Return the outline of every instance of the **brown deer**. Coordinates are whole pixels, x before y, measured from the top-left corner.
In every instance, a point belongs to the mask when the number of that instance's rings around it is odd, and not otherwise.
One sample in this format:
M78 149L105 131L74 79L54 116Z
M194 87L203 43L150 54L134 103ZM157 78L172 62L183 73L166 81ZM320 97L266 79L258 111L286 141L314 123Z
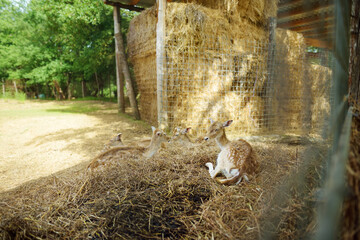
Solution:
M188 146L196 146L202 142L204 141L204 137L199 137L201 138L193 139L189 134L190 129L191 131L191 127L183 128L178 127L174 129L172 138L171 139L169 142L177 142L183 145Z
M114 147L124 146L124 144L121 138L122 134L123 133L118 133L115 137L110 140L107 144L104 144L104 147L103 151L109 150L110 149Z
M153 133L150 144L146 147L136 146L138 145L130 146L125 146L115 147L107 151L102 153L94 158L90 164L89 163L88 169L93 169L98 167L98 166L106 164L107 161L115 154L120 156L133 155L141 155L146 158L151 158L153 155L157 153L160 148L162 143L168 141L169 139L168 138L164 132L154 127L152 127Z
M225 131L225 127L229 127L234 120L229 120L223 123L217 122L210 119L211 123L210 127L208 128L208 132L204 139L204 140L215 139L217 143L221 150L217 158L217 162L215 170L212 163L209 162L205 164L209 169L210 176L214 178L221 173L227 178L225 179L218 179L219 182L223 184L237 184L241 182L243 176L245 180L249 181L247 174L253 174L258 172L259 165L257 161L252 148L250 144L244 140L240 139L235 141L230 141L226 136Z

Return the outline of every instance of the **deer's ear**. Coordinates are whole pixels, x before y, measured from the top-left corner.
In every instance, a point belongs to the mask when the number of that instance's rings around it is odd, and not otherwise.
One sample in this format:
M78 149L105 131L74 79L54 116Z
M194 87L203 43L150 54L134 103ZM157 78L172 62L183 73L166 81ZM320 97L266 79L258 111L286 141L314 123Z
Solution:
M184 128L186 129L182 132L187 133L190 131L191 127L187 127L189 128Z
M156 128L153 126L151 126L153 133L155 132Z
M210 118L209 119L212 125L214 122L214 120Z
M223 127L227 127L230 126L233 121L234 120L229 120L223 123Z
M118 140L116 141L121 141L121 139L122 133L119 133L116 138Z

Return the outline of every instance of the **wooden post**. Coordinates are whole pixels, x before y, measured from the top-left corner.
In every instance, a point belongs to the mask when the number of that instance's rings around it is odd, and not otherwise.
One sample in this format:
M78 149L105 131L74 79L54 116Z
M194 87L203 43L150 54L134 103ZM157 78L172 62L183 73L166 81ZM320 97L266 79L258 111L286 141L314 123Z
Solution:
M120 30L121 28L121 23L120 8L118 7L113 7L117 9L115 12L117 12L117 18L119 30L118 32L115 32L115 37L116 47L118 50L117 55L119 52L119 57L120 63L124 77L126 82L126 86L127 92L130 102L131 107L135 116L135 119L139 120L140 119L140 115L137 104L136 99L135 93L134 91L129 68L126 58L125 50L122 35ZM115 21L115 16L114 19Z
M163 106L167 103L166 89L165 68L166 59L165 54L165 41L166 29L165 22L166 4L166 0L157 0L158 14L158 19L156 31L156 59L157 81L157 108L158 126L163 129L168 128L168 122L167 115L165 111Z
M271 118L273 114L272 107L273 109L272 103L272 99L274 96L274 83L275 79L274 78L275 58L276 36L276 28L277 22L275 17L270 17L268 22L269 26L269 44L268 49L267 70L267 74L268 76L266 84L266 97L267 103L265 104L264 111L264 122L265 128L266 126L268 130L271 130L271 122L269 122L269 118Z
M120 8L116 6L113 7L114 26L115 42L116 62L116 74L117 94L117 99L119 112L125 113L125 109L124 90L124 79L121 66L120 53L121 50L118 41L120 40L119 39L115 37L120 33L121 35L120 22Z

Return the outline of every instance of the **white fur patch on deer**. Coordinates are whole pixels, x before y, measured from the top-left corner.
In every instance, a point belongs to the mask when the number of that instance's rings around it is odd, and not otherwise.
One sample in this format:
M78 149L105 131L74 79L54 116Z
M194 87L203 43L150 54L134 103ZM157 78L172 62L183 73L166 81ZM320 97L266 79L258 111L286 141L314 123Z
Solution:
M122 157L132 155L140 155L146 158L150 158L157 153L160 148L162 143L166 142L169 140L165 133L161 130L154 127L152 127L153 132L152 137L150 143L147 147L143 147L135 145L133 146L125 146L115 147L95 157L87 168L92 170L96 168L101 165L105 165L114 155L118 157Z
M229 120L223 123L217 122L210 119L211 123L207 134L204 138L206 141L214 138L221 150L218 156L216 165L215 170L212 163L209 162L205 164L209 169L210 176L213 178L220 174L224 175L226 179L217 179L220 183L225 184L237 184L241 182L242 178L249 180L248 176L257 173L259 166L252 148L250 144L244 140L240 139L235 141L230 141L226 136L225 131L225 127L230 126L233 121Z

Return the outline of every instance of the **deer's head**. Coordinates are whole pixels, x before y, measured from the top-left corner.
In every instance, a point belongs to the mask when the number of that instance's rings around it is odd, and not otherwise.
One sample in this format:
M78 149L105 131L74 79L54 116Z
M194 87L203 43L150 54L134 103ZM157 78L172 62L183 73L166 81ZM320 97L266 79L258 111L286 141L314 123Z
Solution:
M185 128L183 129L179 127L178 127L174 129L173 134L173 135L170 141L173 142L187 140L186 135L190 130L192 128L188 127L190 128Z
M229 120L223 123L218 122L213 120L210 118L211 125L209 126L208 131L204 138L204 140L215 139L221 137L224 133L225 132L224 128L230 126L233 121L234 120Z
M151 127L153 132L152 140L150 140L156 144L162 144L160 143L165 142L169 141L169 139L166 134L162 130L158 129L153 126Z

